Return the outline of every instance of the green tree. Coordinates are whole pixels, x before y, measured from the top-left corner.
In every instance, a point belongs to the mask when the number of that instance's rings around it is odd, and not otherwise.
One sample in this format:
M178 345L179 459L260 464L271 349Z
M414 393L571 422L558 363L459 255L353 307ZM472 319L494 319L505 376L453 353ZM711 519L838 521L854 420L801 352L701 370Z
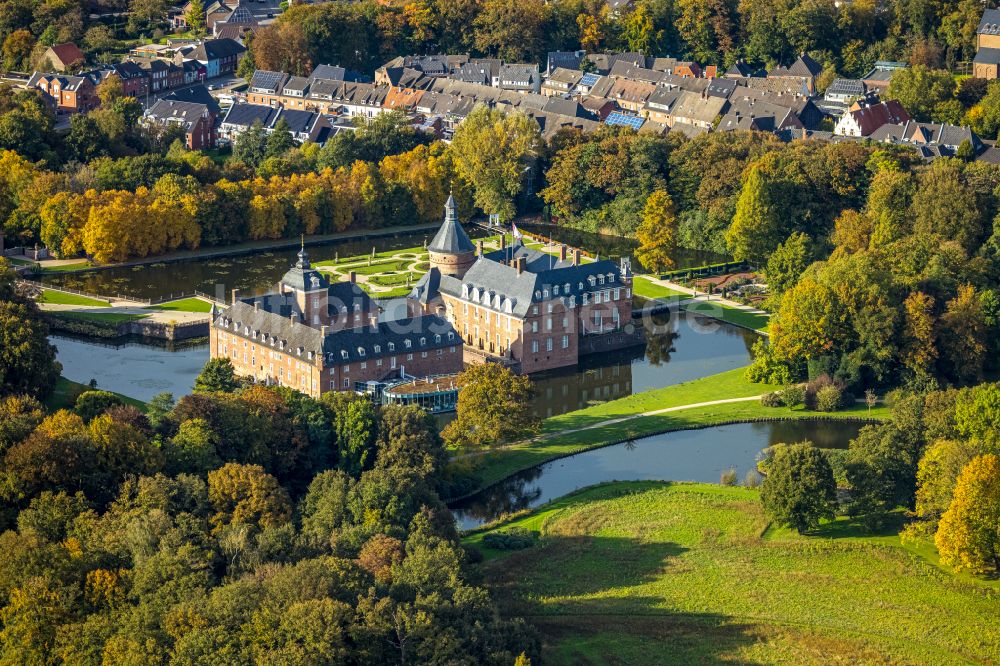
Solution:
M17 292L14 275L4 259L0 259L0 397L15 394L21 394L44 398L51 392L62 368L55 359L55 349L48 341L48 327L43 320L35 303Z
M363 471L371 468L375 461L376 453L376 439L378 435L377 417L374 406L369 398L351 393L329 392L322 396L321 401L331 410L338 451L337 466L355 478Z
M794 528L801 534L818 527L820 520L833 518L836 504L836 486L830 464L822 451L806 442L801 444L783 445L775 448L761 492L761 497L764 508L769 517L779 523Z
M216 530L233 525L244 525L253 529L260 529L279 526L288 520L291 514L289 496L273 476L267 474L261 466L229 463L208 473L208 488L209 498L216 512L211 519Z
M539 61L544 54L544 32L549 12L547 5L543 0L486 0L480 4L479 11L473 22L475 48L480 51L509 62Z
M203 474L221 466L222 462L217 453L215 442L215 435L208 422L203 419L192 419L182 423L177 432L163 447L166 460L167 471L172 474L185 473Z
M268 135L265 144L264 157L269 158L280 157L284 155L290 150L295 147L295 143L291 135L291 129L286 120L282 117Z
M907 441L891 425L878 427L867 426L850 444L847 457L846 470L847 479L852 489L849 511L853 516L860 516L868 530L875 530L881 527L890 513L898 507L912 507L916 484L917 458L906 445Z
M965 467L978 453L976 445L968 441L952 439L940 439L928 446L920 460L917 471L917 483L915 513L920 519L930 522L934 528L951 503L957 478Z
M516 211L514 199L521 191L526 179L529 159L536 153L539 141L539 129L537 123L522 112L507 113L484 106L477 106L456 130L450 148L458 175L473 186L476 205L486 213L498 213L504 221L512 219Z
M21 395L11 395L0 399L0 457L10 447L26 438L44 419L45 413L42 405L35 398Z
M205 12L205 8L202 0L191 0L184 17L190 29L195 35L199 35L203 33L205 26L206 17Z
M539 422L532 409L533 385L528 377L514 374L510 369L499 364L487 363L474 365L465 370L459 377L460 389L455 419L442 431L442 436L449 445L479 447L511 441L528 436L537 430Z
M654 45L662 35L658 36L655 32L653 21L646 3L641 3L636 6L634 10L629 13L622 22L622 37L625 41L629 51L647 55L651 54Z
M922 122L928 122L933 119L934 113L939 104L953 99L955 93L956 85L951 73L945 70L930 69L924 65L918 64L895 73L886 94L886 98L898 100L915 119Z
M104 413L113 406L124 404L123 398L111 392L91 390L85 391L78 396L74 404L74 410L87 424L98 416Z
M776 301L789 289L796 283L809 264L810 255L808 235L801 232L795 232L784 243L780 244L768 260L765 272L769 291L774 297Z
M260 121L256 119L251 127L242 133L234 140L232 150L232 158L254 168L258 167L265 158L267 153L268 135Z
M673 202L666 190L656 190L648 197L644 208L642 221L635 232L640 245L635 252L636 257L647 270L658 273L668 270L675 265L674 256L677 246L677 219Z
M778 210L772 198L770 188L759 166L751 166L743 184L742 190L736 205L736 211L731 224L725 235L727 245L737 261L764 262L781 241L779 237L781 226Z
M211 393L215 392L232 393L240 387L240 383L236 376L234 366L229 358L216 358L208 361L196 379L194 389L195 393Z
M959 571L965 570L977 574L983 574L1000 571L1000 458L991 453L973 458L958 477L950 506L941 518L935 540L942 563Z

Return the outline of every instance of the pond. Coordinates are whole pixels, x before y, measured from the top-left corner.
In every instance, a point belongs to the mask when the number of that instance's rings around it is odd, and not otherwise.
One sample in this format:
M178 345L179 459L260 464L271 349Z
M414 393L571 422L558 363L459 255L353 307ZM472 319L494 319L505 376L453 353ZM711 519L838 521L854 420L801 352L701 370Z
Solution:
M669 317L655 317L646 321L648 344L614 353L586 356L577 367L533 376L536 390L535 410L537 415L544 418L651 389L671 385L747 365L751 360L750 349L757 334L702 317L682 313ZM67 378L84 384L95 379L99 388L118 392L145 401L164 391L170 391L177 397L189 393L199 372L210 355L206 341L174 346L141 339L107 341L60 335L51 336Z
M533 508L583 487L607 481L650 480L688 481L718 483L723 472L735 468L739 481L754 468L761 450L775 444L808 440L824 448L845 448L865 424L859 422L824 420L791 420L785 421L741 424L667 433L581 453L528 469L451 506L460 529L471 529L513 512Z
M50 336L50 340L57 348L57 358L63 367L62 375L73 381L86 384L95 379L98 389L116 392L147 402L160 392L171 392L177 398L192 392L194 381L208 357L208 344L170 345L142 339L122 339L109 342L91 338L72 337L60 334Z

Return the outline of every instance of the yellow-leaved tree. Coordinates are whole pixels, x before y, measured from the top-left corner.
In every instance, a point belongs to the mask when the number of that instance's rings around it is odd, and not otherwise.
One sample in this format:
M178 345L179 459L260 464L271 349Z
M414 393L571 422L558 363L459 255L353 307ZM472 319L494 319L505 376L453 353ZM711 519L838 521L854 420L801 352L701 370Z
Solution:
M935 540L942 563L960 571L966 570L977 575L1000 571L1000 457L993 454L985 454L972 459L958 477L950 506L941 518Z
M636 257L647 270L658 274L675 266L673 257L677 247L677 218L674 204L669 194L665 190L657 189L648 197L644 208L642 220L636 231L636 235L641 245L635 250Z

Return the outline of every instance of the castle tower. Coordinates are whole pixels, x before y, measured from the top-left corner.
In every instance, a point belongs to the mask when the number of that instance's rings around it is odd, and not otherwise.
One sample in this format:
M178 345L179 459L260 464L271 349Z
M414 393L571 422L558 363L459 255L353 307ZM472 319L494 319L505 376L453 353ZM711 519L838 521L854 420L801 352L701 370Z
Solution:
M430 268L436 268L443 274L461 278L476 260L476 249L459 222L454 197L450 195L445 206L445 216L443 224L428 247Z

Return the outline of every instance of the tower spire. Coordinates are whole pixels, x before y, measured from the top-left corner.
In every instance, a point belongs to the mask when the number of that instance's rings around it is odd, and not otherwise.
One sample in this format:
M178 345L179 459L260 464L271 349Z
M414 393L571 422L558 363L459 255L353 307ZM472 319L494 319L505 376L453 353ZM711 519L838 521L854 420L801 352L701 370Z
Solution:
M305 249L304 242L304 233L301 236L301 242L300 251L297 256L298 260L295 267L302 269L306 269L310 268L310 264L308 256Z

